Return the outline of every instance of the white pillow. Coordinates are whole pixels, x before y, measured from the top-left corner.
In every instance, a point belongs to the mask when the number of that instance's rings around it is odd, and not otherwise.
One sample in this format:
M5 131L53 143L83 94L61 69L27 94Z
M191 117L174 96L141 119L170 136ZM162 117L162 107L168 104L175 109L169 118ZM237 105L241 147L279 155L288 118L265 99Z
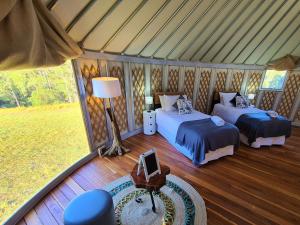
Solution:
M164 99L164 95L159 95L160 102L162 110L165 110L165 104Z
M227 93L219 92L220 96L220 103L224 105L225 106L232 106L232 103L230 101L235 97L237 93L236 92L232 93Z
M179 97L179 95L164 95L164 104L165 108L164 106L163 110L168 111L175 111L176 109L177 108L173 107L174 103L178 101L177 100Z

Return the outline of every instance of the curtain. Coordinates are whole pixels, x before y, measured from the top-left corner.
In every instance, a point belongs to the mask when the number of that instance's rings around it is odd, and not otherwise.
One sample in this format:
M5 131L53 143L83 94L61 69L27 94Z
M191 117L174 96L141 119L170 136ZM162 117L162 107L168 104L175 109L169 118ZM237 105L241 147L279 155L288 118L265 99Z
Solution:
M285 70L292 70L296 68L296 67L300 65L300 57L295 56L291 55L287 55L283 57L272 61L267 64L268 69L272 69L280 71Z
M63 63L68 59L76 58L82 54L82 51L79 47L68 35L56 20L46 6L39 0L0 0L0 70L12 70L30 68L53 66L59 65Z

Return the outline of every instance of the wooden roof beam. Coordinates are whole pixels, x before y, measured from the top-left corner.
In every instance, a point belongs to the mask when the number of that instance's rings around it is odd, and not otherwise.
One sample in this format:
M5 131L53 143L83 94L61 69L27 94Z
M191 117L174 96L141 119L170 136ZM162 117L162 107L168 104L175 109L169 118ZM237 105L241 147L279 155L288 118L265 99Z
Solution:
M221 13L221 10L222 12L224 8L228 5L230 1L228 0L217 10L217 11L212 17L209 21L208 24L210 24L217 16L217 15ZM199 35L205 31L208 27L209 26L206 26L200 30L201 31L197 33L197 34L191 43L193 43L198 39ZM190 50L190 46L187 46L187 48L185 48L185 50L180 54L179 59L183 57L182 56L188 51L189 48Z
M134 41L142 34L155 19L165 8L171 1L172 0L166 0L163 4L150 19L143 27L135 36L126 46L126 47L120 52L125 53Z
M281 34L282 33L286 33L285 32L292 24L299 16L300 15L298 12L298 14L294 16L292 20L290 20L288 24L284 29L281 33L279 33L276 38L275 38L263 52L260 57L256 60L254 64L258 64L256 63L259 62L259 61L264 55L274 44L280 36ZM294 31L292 33L284 43L290 38L290 36L294 34L300 26L300 23L295 30L294 28Z
M184 6L188 1L189 0L184 0L180 5L175 11L167 20L163 25L163 26L159 28L159 29L151 38L146 44L139 52L138 55L142 55L141 54L152 42L162 31L171 21L178 13Z
M243 39L245 34L249 33L251 29L255 26L262 16L268 12L266 11L269 11L271 7L276 1L277 0L273 0L259 16L258 15L254 23L252 23L252 25L248 28L246 32L244 32L244 34L235 45L236 47ZM235 48L231 48L231 49L221 61L222 62L224 62L227 57L231 54L234 49Z
M251 52L246 58L243 62L243 65L253 53L264 41L271 33L276 27L284 18L291 10L295 5L297 2L296 0L288 9L275 24L264 37L255 47Z
M276 15L278 11L282 9L282 8L287 2L288 1L283 1L280 5L272 14L263 25L255 34L252 38L249 38L249 40L245 46L243 47L232 61L233 62L235 62L241 54L251 42L261 31L272 18Z
M200 59L199 57L199 61L201 61L209 52L217 42L218 41L222 38L225 33L240 17L243 13L247 7L253 3L253 1L249 2L251 3L245 5L240 11L225 28L223 31L216 39L212 44L201 57ZM223 23L227 18L227 16L226 15L226 19L223 20L221 24L219 24L213 33L214 33L221 27ZM229 14L232 14L235 9L236 11L236 9L241 2L240 2L234 6L232 10ZM213 34L209 35L212 36Z
M264 2L265 1L261 1L250 13L243 21L235 30L230 36L224 43L221 48L219 48L215 55L211 58L212 63L213 61L218 54L223 50L229 40L230 40L236 35L237 31L239 31L245 24L253 15L261 6Z
M95 2L96 4L97 0L90 0L87 4L75 17L67 26L65 30L66 30L67 33L73 28L80 19L94 4Z
M50 11L54 8L58 1L59 0L51 0L47 5L47 7Z
M151 56L152 57L159 51L166 42L168 42L168 41L176 32L183 24L194 12L199 6L203 1L204 0L201 0L197 2L193 7L183 18L176 27L158 47Z
M97 27L99 25L111 14L114 10L122 1L123 0L117 0L109 9L97 22L91 29L82 39L80 42L82 43L82 48L84 45L85 40L89 37L90 34L94 32L94 31Z
M217 0L213 0L215 1L212 1L210 5L208 7L198 18L190 28L184 35L175 45L173 49L167 54L166 58L170 58L169 57L174 51L184 40L195 28L201 20L210 10L214 5L215 4Z
M121 25L117 30L108 40L101 48L99 51L103 51L116 37L122 30L132 19L139 11L148 1L149 0L143 0L135 9L129 16Z

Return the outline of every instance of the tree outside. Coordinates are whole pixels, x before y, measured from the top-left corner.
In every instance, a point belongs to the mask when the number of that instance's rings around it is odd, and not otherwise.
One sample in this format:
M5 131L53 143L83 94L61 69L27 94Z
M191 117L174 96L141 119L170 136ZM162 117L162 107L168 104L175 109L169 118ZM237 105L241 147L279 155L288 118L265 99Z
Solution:
M286 72L287 71L285 71L267 70L266 72L262 86L263 89L273 89L278 90L282 89L284 83Z
M0 223L2 223L18 208L56 176L89 152L89 148L87 140L78 97L75 81L70 61L61 66L52 68L28 70L0 72L0 187Z
M63 103L70 103L78 101L76 87L70 61L61 66L45 69L24 70L14 71L0 72L0 107L3 108L36 106Z

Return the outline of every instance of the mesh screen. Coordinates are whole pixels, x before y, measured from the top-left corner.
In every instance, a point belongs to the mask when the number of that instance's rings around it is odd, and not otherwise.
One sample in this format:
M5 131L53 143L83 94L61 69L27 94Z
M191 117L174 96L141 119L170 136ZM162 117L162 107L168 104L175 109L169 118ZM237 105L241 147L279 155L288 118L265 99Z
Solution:
M163 76L162 69L160 68L153 68L151 72L151 89L152 93L161 92L162 90L162 80Z
M176 92L178 91L179 75L179 69L171 69L169 70L168 83L168 91L171 92Z
M273 91L264 91L263 94L259 107L260 108L264 110L271 110L273 107L274 102L277 94L277 92Z
M134 111L135 127L138 128L142 126L143 122L143 112L145 105L145 77L144 73L143 66L138 66L140 67L136 67L132 68L132 82L134 107Z
M198 111L206 113L207 111L207 107L209 90L209 86L211 78L211 71L209 70L204 70L201 72L200 83L197 98L195 107Z
M117 97L113 99L114 105L114 112L116 120L120 130L122 133L127 131L128 130L127 115L126 102L126 98L125 83L124 74L122 68L118 66L114 66L108 71L110 72L110 76L115 77L119 79L121 88L122 96Z
M98 67L96 60L95 62L87 64L83 62L80 62L81 75L82 75L85 91L87 107L90 118L91 125L93 134L93 146L96 147L105 141L107 137L106 121L104 108L103 99L97 98L93 96L92 78L101 76Z
M277 111L281 114L287 117L289 117L293 106L295 102L297 94L299 90L300 84L300 74L292 73L290 75L289 73L288 79L285 86L282 97L279 104Z
M240 92L241 90L242 82L243 84L244 74L245 74L244 71L234 71L233 73L233 77L231 82L230 89L231 90L235 92Z
M188 98L189 99L193 100L193 95L195 79L195 70L187 70L185 71L184 84L184 94L186 94Z

